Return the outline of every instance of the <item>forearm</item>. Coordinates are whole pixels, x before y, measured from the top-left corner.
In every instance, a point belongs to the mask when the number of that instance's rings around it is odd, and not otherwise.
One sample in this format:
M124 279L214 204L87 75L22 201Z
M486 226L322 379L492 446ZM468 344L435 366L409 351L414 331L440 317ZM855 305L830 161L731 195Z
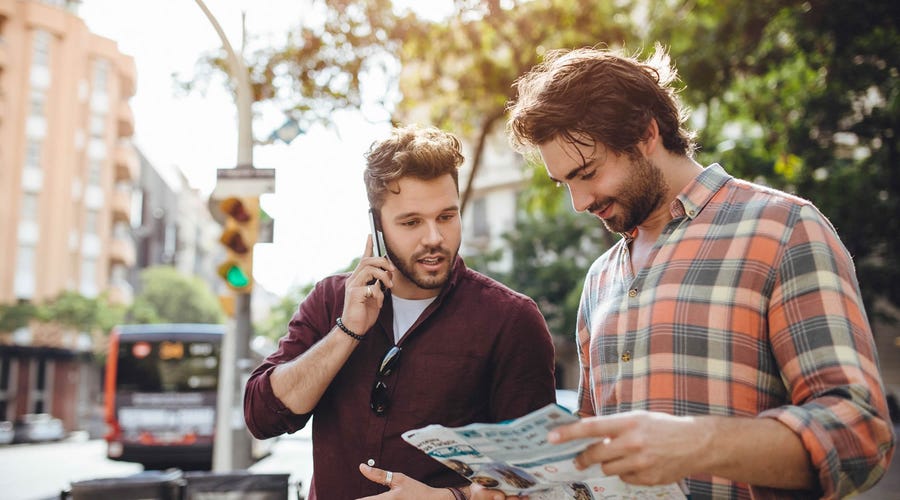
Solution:
M704 472L753 485L780 489L801 490L816 489L818 482L807 451L798 436L787 427L776 420L769 418L699 417L694 420L700 432L712 432L708 439L709 449L695 457L700 468L695 472Z
M304 353L291 361L278 366L271 372L270 379L273 393L286 407L296 414L303 414L311 412L338 372L352 353L358 342L334 327L328 334Z

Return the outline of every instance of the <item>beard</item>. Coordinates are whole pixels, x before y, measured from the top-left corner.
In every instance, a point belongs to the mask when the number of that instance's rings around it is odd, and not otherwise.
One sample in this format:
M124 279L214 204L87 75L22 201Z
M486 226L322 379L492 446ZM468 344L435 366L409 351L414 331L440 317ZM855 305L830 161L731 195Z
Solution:
M399 272L408 280L418 287L422 289L430 290L442 288L449 280L450 275L454 265L458 249L451 251L443 247L428 249L413 255L408 259L403 259L392 250L390 244L385 241L386 251L388 256ZM438 254L445 259L446 268L437 273L416 271L415 266L418 260L428 255L434 255Z
M645 157L637 155L630 157L631 165L630 174L617 196L598 201L587 208L589 212L595 213L612 203L618 203L623 209L623 214L615 214L606 219L600 219L609 231L616 233L627 233L633 231L637 226L645 221L663 202L668 191L668 187L661 170Z

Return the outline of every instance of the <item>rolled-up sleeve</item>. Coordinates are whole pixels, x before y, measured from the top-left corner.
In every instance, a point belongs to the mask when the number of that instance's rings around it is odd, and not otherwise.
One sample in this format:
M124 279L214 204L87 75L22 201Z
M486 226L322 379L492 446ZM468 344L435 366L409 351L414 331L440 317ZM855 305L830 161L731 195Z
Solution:
M852 260L828 221L812 205L802 207L777 271L778 277L771 295L769 317L770 344L793 404L762 412L759 416L776 419L797 433L806 449L819 480L821 497L840 498L869 489L882 477L892 458L894 438L879 370L873 336L862 302ZM772 491L762 488L752 488L756 497L765 498Z

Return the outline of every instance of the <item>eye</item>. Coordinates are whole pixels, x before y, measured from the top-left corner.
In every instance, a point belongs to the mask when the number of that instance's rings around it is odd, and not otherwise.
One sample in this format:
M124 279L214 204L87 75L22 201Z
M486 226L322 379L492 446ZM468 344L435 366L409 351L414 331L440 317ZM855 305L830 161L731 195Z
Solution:
M456 214L454 213L445 213L447 214L443 214L438 218L442 221L449 221L453 220L456 216Z
M401 223L403 226L410 227L414 227L419 224L419 220L417 219L410 219L412 220L408 220Z
M586 170L578 177L582 180L589 180L593 178L596 174L596 169L589 169L591 170Z

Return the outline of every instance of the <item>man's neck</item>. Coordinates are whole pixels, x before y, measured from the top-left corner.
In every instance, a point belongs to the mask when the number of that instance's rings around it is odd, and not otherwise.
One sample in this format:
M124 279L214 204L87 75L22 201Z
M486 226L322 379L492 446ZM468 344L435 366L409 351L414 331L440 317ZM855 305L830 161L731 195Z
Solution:
M401 275L394 278L394 285L391 291L392 295L401 299L414 300L426 299L436 297L440 292L442 288L430 289L425 289L418 286Z
M671 205L682 191L690 184L703 169L701 165L692 159L685 156L678 156L665 153L661 159L655 159L655 163L662 172L668 188L664 201L639 225L635 239L639 246L653 246L667 224L672 220Z

